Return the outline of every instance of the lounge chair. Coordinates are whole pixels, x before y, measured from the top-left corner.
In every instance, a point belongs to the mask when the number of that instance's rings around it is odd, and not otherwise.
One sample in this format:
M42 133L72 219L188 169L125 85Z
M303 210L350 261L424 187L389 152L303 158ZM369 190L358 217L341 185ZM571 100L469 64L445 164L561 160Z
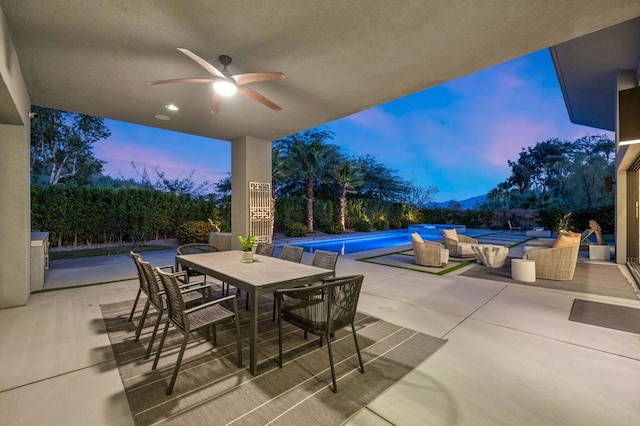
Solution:
M451 256L458 257L476 257L475 253L471 247L472 244L478 244L478 240L458 234L455 229L445 229L443 232L443 236L444 246L448 249Z
M443 267L448 264L449 256L449 250L444 248L442 244L423 240L421 236L417 233L412 233L412 242L416 264L423 266Z
M575 272L580 245L580 234L567 235L562 233L551 248L541 247L524 254L523 259L535 260L536 278L555 280L572 280Z
M522 231L521 226L513 226L512 222L509 220L507 220L508 225L509 227L509 231L511 232L516 230L518 231Z

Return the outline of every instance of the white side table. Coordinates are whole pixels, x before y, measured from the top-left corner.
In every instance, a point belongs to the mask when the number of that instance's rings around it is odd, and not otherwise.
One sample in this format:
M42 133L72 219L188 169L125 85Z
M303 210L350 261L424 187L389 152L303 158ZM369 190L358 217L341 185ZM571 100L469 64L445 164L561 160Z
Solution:
M610 260L610 248L608 245L604 245L590 244L589 247L589 259L594 260Z
M536 282L535 265L535 261L526 259L513 259L511 262L511 269L512 279L523 282Z

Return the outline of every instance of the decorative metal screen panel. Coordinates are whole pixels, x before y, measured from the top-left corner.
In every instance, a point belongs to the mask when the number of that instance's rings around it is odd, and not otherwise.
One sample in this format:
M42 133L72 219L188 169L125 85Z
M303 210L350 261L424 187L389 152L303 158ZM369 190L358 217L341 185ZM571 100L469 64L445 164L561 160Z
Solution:
M250 234L255 236L257 242L271 243L272 236L273 218L271 183L249 182L249 199L250 217L249 230Z

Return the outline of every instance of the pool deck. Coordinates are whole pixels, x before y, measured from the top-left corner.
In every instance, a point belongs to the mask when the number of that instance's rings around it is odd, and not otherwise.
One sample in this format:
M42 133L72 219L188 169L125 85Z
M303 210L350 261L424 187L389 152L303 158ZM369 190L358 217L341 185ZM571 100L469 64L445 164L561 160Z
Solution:
M395 324L448 340L444 347L377 398L348 422L349 426L422 424L437 425L516 425L565 424L590 426L639 424L640 364L637 334L571 321L567 319L575 298L640 308L640 301L503 283L451 274L441 276L355 261L369 252L340 256L337 266L338 275L365 274L365 279L358 307L359 311ZM120 281L104 285L32 294L27 306L1 310L0 358L7 367L0 374L0 403L4 424L21 425L61 424L126 425L134 424L98 305L134 299L138 287L134 267L127 254L52 262L47 288L56 278L60 284L85 277L85 284L119 275ZM176 250L143 253L144 258L156 265L172 263ZM305 253L302 261L309 264L312 254ZM54 274L64 270L67 278ZM398 248L376 250L377 254ZM33 332L46 327L46 333Z

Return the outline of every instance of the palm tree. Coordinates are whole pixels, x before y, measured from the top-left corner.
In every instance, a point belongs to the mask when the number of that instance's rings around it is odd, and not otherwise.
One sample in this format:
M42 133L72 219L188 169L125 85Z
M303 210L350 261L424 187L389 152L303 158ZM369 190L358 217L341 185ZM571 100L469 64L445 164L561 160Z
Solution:
M355 192L354 188L363 184L363 175L358 165L350 160L346 160L337 168L337 181L340 186L339 211L339 222L344 233L345 229L345 221L346 199L348 193L353 193Z
M282 175L287 177L288 182L294 185L303 184L306 202L307 222L308 232L313 232L313 225L314 221L313 212L314 189L317 184L330 180L334 176L338 158L340 158L339 149L336 145L327 144L325 140L333 138L334 134L326 129L312 129L292 135L282 140L276 141L279 148L283 148L277 155L284 160L280 166Z

